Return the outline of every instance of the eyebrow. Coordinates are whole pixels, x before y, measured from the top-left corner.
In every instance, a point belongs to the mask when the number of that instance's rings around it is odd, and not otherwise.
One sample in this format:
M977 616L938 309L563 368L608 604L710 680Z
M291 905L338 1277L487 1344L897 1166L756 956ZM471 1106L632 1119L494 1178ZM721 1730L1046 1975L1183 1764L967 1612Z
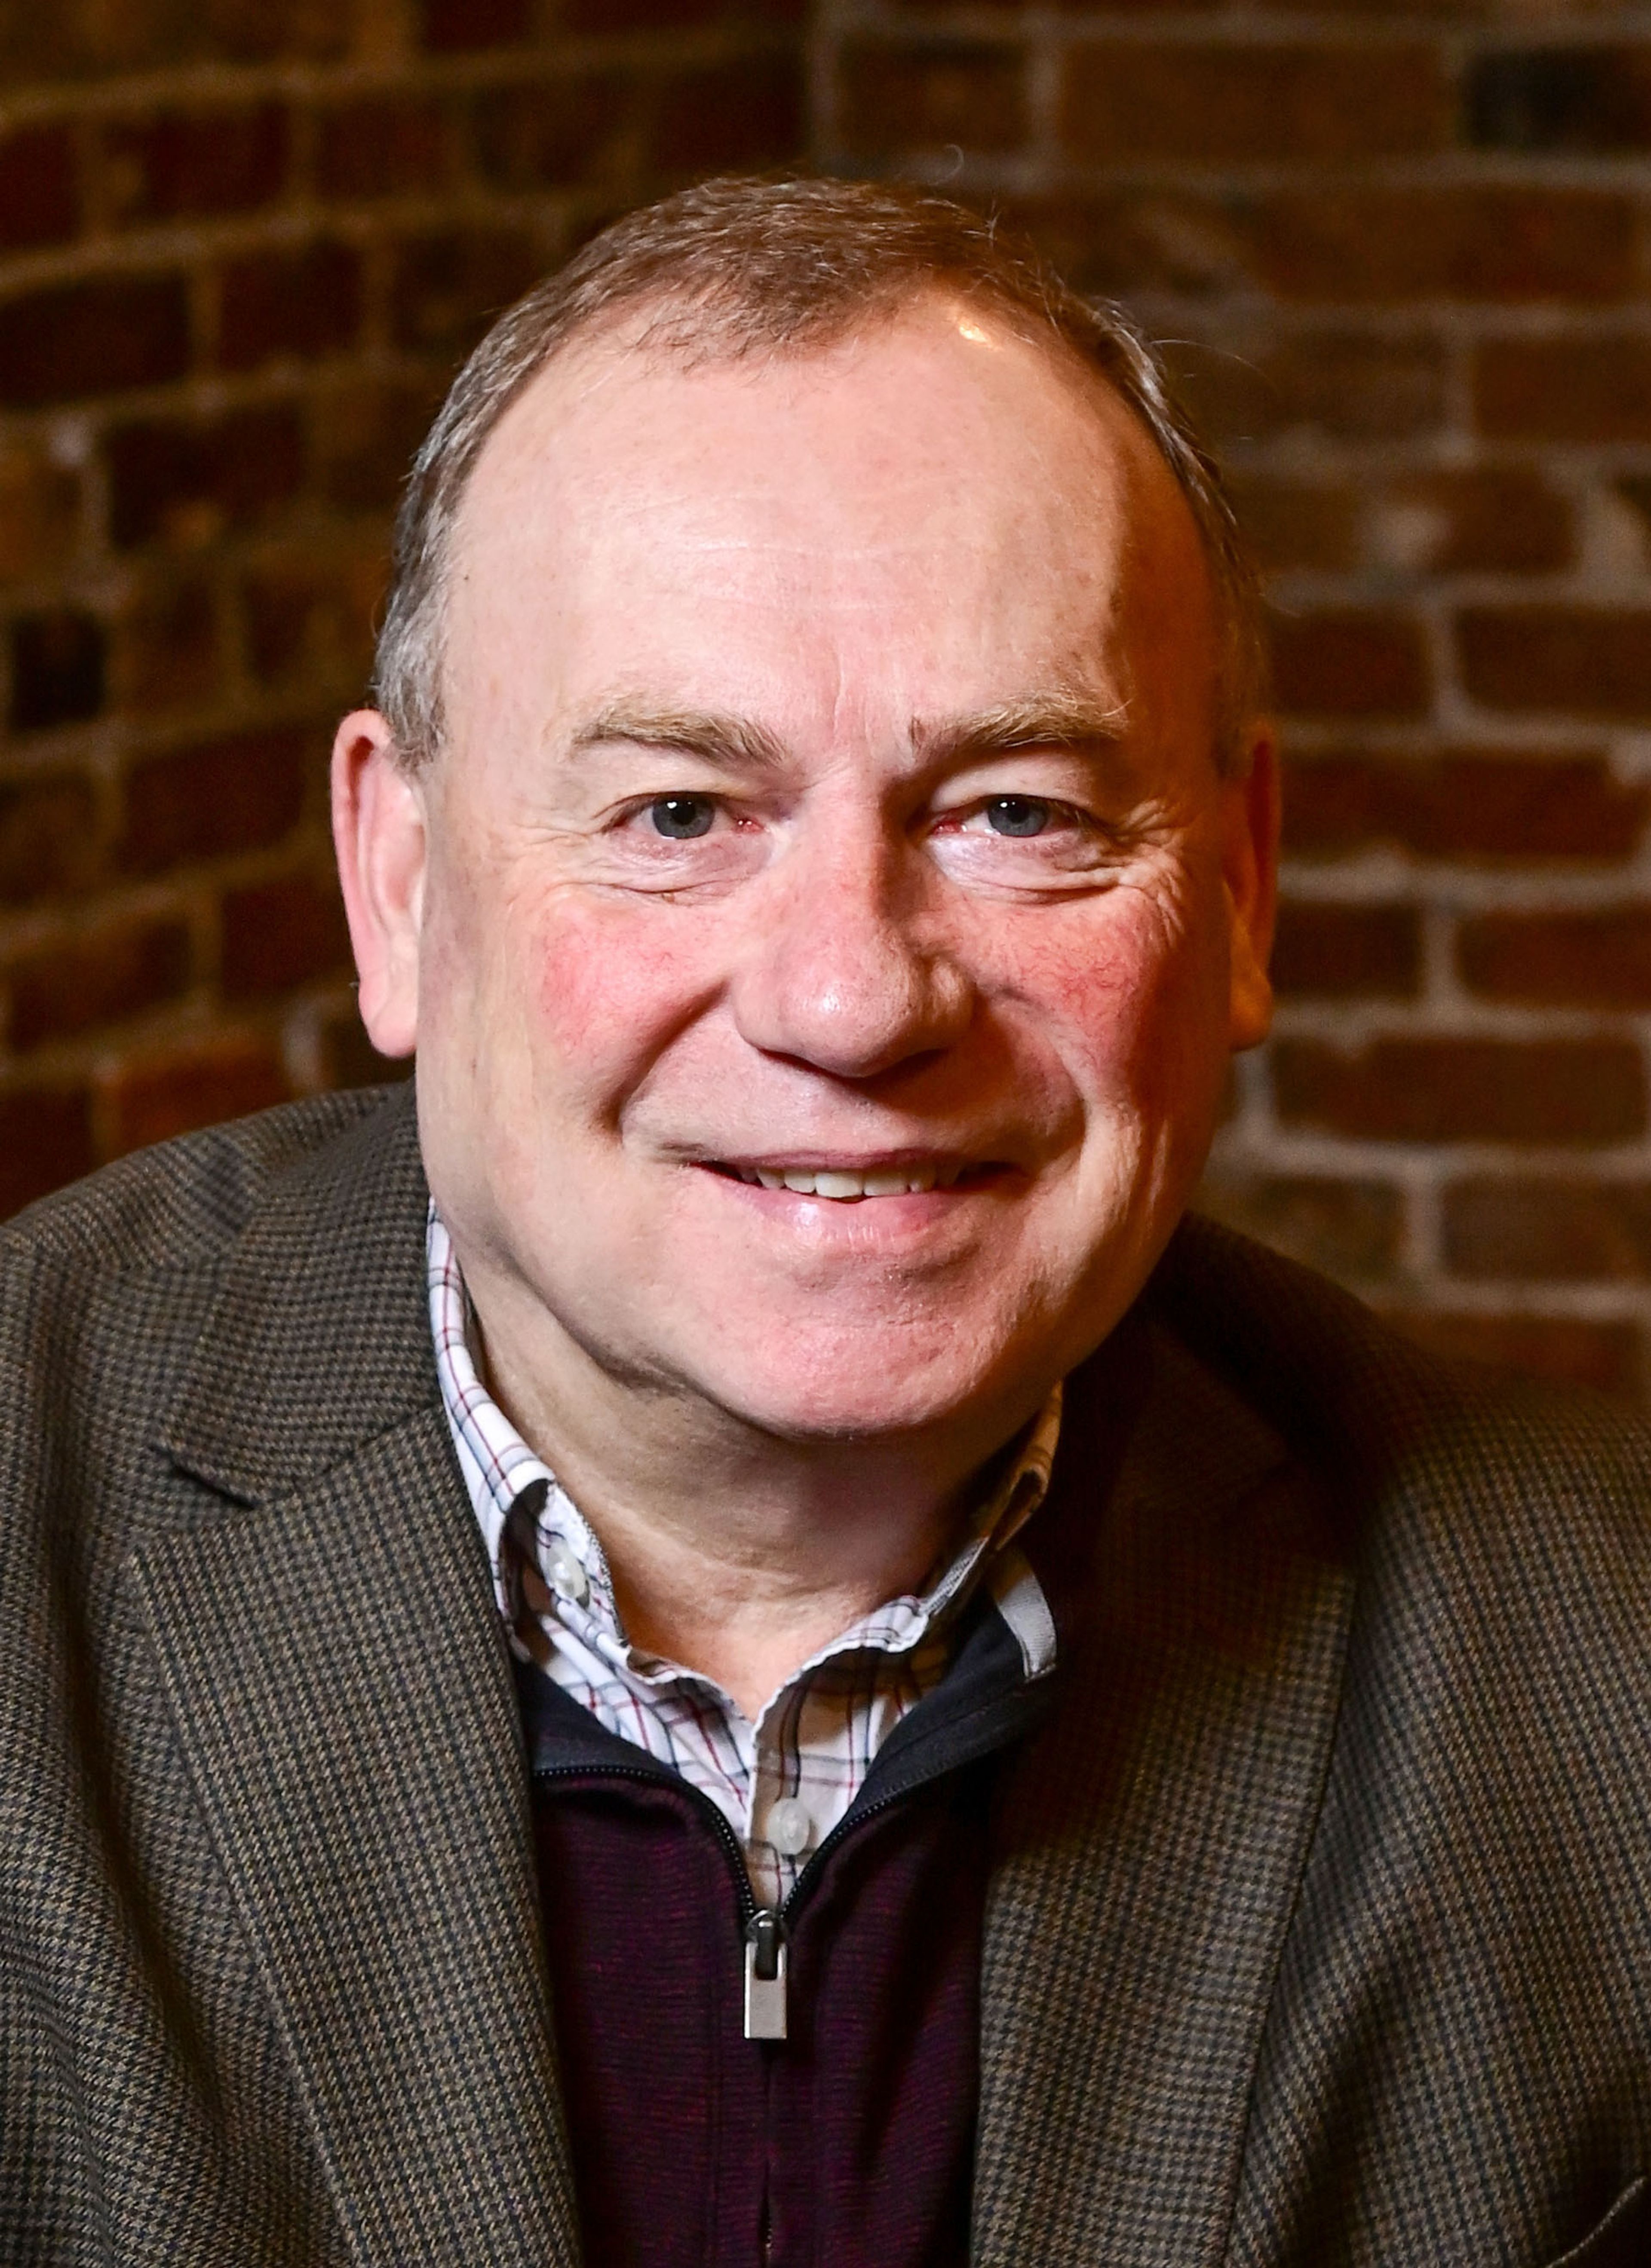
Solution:
M615 703L574 731L570 746L574 754L613 745L641 746L703 757L726 770L752 772L772 771L785 763L785 752L777 739L762 725L746 718L706 711L656 709Z
M1050 746L1102 748L1116 745L1128 730L1129 716L1126 704L1107 704L1079 692L1052 691L1034 695L965 717L928 723L914 720L911 729L912 746L926 762L955 762L987 757L1031 747Z

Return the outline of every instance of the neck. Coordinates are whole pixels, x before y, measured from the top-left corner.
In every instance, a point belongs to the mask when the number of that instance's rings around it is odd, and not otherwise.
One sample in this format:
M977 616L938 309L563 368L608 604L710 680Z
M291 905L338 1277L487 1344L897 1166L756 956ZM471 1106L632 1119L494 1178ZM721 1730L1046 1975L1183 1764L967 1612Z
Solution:
M486 1375L494 1397L579 1508L603 1545L627 1633L637 1645L716 1680L750 1719L807 1659L889 1598L916 1587L955 1537L972 1476L1031 1412L1024 1410L896 1437L800 1442L779 1439L682 1392L617 1380L582 1355L570 1366L531 1362L507 1312L472 1287Z

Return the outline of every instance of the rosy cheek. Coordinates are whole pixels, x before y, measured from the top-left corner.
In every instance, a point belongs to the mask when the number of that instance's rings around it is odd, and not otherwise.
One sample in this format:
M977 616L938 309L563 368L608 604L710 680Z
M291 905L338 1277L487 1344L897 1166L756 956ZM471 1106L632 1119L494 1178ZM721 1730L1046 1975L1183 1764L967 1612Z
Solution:
M1153 1115L1188 1098L1189 1087L1202 1085L1206 1057L1223 1049L1225 993L1211 964L1208 940L1184 929L1161 899L1131 889L1093 902L1091 920L1055 929L1028 943L1020 958L1020 988L1072 1075L1095 1100L1126 1101Z
M568 894L548 903L527 929L524 943L538 1044L581 1088L620 1090L607 1098L615 1106L702 1004L708 990L700 942L664 908L650 908L642 917Z

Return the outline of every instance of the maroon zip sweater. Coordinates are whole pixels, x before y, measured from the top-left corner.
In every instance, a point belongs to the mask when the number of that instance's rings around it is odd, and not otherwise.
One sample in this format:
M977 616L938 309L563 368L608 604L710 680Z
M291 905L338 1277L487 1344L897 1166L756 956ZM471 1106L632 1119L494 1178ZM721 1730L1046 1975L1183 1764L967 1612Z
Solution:
M746 1954L755 1908L735 1837L711 1801L638 1747L612 1734L535 1668L519 1666L558 2051L588 2268L965 2268L977 2085L981 1933L990 1859L989 1803L997 1764L1047 1712L1058 1676L1028 1682L1018 1644L987 1596L967 1612L948 1674L889 1734L851 1810L806 1867L777 1922L786 1948L786 2038L748 2040L743 2022ZM1063 1660L1077 1642L1102 1505L1126 1438L1141 1374L1129 1330L1070 1381L1061 1447L1048 1499L1023 1540L1054 1614Z

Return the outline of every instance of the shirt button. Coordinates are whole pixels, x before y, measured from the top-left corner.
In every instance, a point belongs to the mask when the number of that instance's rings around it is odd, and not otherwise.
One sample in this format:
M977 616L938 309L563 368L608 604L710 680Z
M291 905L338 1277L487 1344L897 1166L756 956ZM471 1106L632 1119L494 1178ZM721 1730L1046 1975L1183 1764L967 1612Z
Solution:
M772 1847L783 1856L795 1857L807 1849L813 1835L813 1823L808 1812L801 1802L793 1798L782 1798L776 1801L768 1812L766 1838Z
M582 1606L589 1595L588 1578L577 1555L560 1539L551 1539L543 1547L542 1560L542 1573L558 1596Z

